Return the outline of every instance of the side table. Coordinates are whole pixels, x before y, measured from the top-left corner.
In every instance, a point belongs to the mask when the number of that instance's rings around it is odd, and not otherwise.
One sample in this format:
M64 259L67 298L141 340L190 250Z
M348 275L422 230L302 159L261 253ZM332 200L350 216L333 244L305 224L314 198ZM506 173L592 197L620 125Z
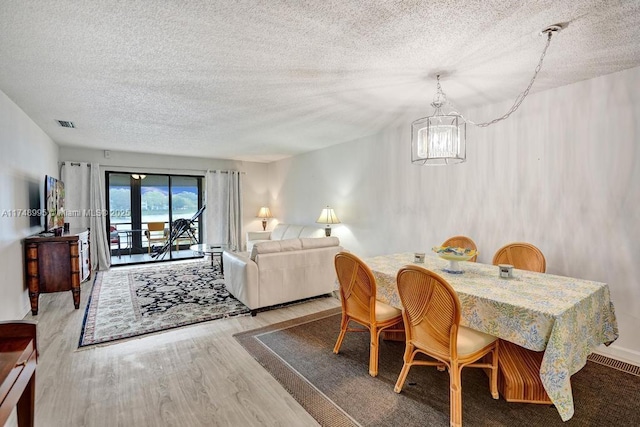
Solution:
M221 269L221 273L224 274L223 256L222 255L224 251L228 248L228 245L222 244L205 244L198 244L190 246L190 250L201 254L210 255L211 259L211 266L215 265L214 264L214 257L217 257Z

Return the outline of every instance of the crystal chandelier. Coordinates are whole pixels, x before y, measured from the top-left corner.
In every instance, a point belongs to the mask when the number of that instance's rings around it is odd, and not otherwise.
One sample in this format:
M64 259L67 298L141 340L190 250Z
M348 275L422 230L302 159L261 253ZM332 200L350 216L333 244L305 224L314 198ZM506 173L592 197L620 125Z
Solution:
M560 31L563 27L559 23L548 27L541 31L540 35L547 34L547 41L533 76L528 86L518 97L507 113L500 117L485 123L477 123L465 118L460 114L454 111L444 114L443 110L447 104L447 100L440 83L440 75L437 75L437 92L431 105L435 108L433 115L415 120L411 126L411 147L412 163L420 165L446 165L460 163L466 161L466 123L481 127L485 127L507 118L515 112L528 94L540 70L553 34Z
M412 124L412 162L421 164L438 165L443 165L459 163L466 161L466 124L462 116L455 113L443 114L442 109L446 102L446 96L443 92L440 83L440 76L437 75L437 92L431 105L435 108L434 115L416 120Z

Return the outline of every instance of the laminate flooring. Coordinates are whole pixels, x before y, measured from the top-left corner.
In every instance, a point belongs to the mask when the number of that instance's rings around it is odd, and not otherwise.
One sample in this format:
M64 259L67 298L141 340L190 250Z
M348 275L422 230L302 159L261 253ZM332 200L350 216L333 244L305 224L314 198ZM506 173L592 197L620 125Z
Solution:
M116 426L318 426L317 422L244 350L232 336L236 332L245 331L339 306L338 299L328 297L259 313L256 317L247 316L212 321L102 346L77 349L85 309L93 282L93 278L81 286L81 309L73 309L71 292L41 294L39 315L24 318L37 320L39 357L36 374L36 398L35 425L39 427ZM6 426L16 426L15 411Z

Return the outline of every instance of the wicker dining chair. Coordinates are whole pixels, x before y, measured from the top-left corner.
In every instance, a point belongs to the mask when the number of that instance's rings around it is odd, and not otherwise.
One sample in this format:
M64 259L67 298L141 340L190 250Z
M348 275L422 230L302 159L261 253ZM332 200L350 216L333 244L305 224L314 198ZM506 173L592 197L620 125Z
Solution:
M437 274L419 266L407 265L399 270L397 277L398 294L402 303L406 340L404 356L404 364L393 391L400 393L411 367L415 366L447 366L450 378L450 426L462 426L462 395L461 372L464 367L490 368L490 390L493 398L498 400L498 355L499 341L496 337L460 325L461 307L457 294L446 280ZM415 360L420 352L437 360ZM482 359L491 352L490 362L483 362Z
M442 246L458 247L463 248L475 250L478 251L475 242L471 238L464 236L460 235L458 236L454 236L449 238L443 242ZM470 262L476 262L477 258L477 254L468 260Z
M369 374L374 377L378 375L378 356L380 335L383 330L398 332L405 332L402 328L402 314L401 310L376 299L376 282L372 272L366 264L355 255L345 252L341 252L335 255L335 267L340 287L340 294L342 309L341 329L336 343L333 352L338 353L346 333L347 332L369 332L370 338ZM367 328L348 328L351 321L359 324ZM396 324L398 328L392 329Z
M506 245L499 249L495 254L493 258L493 265L504 264L509 264L514 266L514 268L531 271L544 273L546 270L546 261L544 255L538 248L531 244L522 242L515 242Z
M543 404L548 404L552 403L540 381L540 369L544 353L540 351L534 351L508 341L500 340L502 358L499 363L499 385L500 391L507 402L521 402ZM493 260L493 265L504 264L509 264L519 269L543 273L546 271L546 261L542 252L532 244L521 242L514 242L504 246L495 253Z

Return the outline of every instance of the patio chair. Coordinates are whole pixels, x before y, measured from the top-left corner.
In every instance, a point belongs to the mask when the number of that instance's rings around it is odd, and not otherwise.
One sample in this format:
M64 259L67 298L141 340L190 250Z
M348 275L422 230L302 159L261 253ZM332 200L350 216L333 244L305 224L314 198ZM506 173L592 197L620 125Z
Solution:
M110 228L110 249L115 245L117 246L118 252L118 258L121 258L121 239L119 234L115 225L111 225Z
M145 230L145 236L147 240L148 246L148 252L150 255L153 243L161 243L163 246L169 237L168 229L165 228L165 222L151 222L147 224L147 230Z

